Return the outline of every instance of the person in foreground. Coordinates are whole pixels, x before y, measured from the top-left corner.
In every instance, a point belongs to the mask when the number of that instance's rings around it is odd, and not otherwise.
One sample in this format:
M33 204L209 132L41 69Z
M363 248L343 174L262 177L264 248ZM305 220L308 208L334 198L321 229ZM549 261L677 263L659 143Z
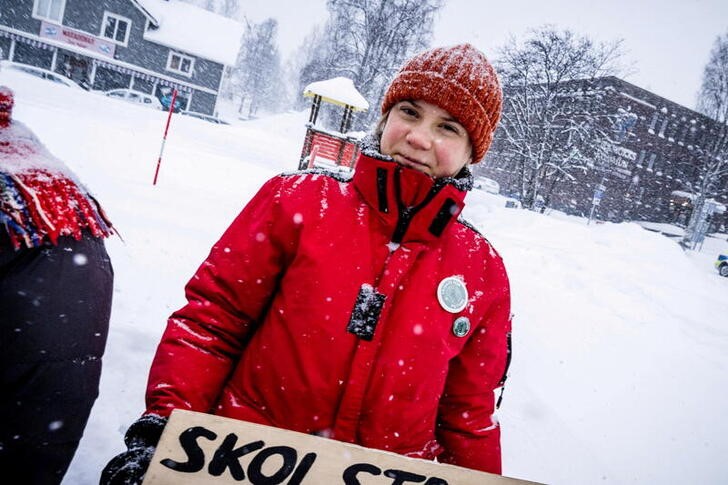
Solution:
M501 473L500 429L495 418L494 391L504 383L510 356L510 289L502 259L483 236L458 217L473 180L467 164L481 160L489 147L500 115L502 93L495 71L480 51L466 44L426 51L407 61L386 91L381 108L383 116L373 135L364 141L351 179L323 172L307 171L276 176L265 184L230 225L186 287L187 304L171 315L151 366L146 393L146 411L126 432L127 450L111 460L102 473L101 484L137 483L142 479L167 418L174 408L198 411L331 438L368 447L494 473Z
M41 485L60 484L75 454L97 395L103 355L107 339L112 298L113 270L103 239L114 232L97 202L64 163L52 155L27 126L12 118L14 95L9 88L0 85L0 389L0 468L5 476L22 483Z

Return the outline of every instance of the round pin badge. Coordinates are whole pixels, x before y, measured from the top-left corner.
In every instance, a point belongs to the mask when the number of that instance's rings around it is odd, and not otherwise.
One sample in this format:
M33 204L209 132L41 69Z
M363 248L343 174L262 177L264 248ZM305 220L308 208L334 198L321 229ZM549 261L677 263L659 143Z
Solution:
M459 337L463 337L467 335L470 329L470 322L468 318L464 316L461 316L456 319L453 324L453 332L455 336Z
M445 310L451 313L457 313L461 311L466 307L468 300L468 293L464 282L455 276L451 276L443 279L438 286L437 291L437 297L440 304Z

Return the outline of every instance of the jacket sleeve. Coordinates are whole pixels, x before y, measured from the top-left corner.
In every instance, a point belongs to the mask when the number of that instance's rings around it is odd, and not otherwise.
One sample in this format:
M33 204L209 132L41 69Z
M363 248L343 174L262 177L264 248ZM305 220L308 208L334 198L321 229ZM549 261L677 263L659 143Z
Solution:
M460 354L450 362L444 393L439 406L437 434L438 441L444 446L444 452L437 458L441 462L496 474L501 474L500 428L495 417L494 391L504 383L510 356L510 292L506 278L502 293L492 303L486 318L475 330L473 335Z
M207 413L212 410L247 341L269 305L279 280L294 252L296 242L295 227L290 218L282 217L280 213L281 176L267 182L239 214L212 249L185 288L187 304L170 316L150 368L146 394L146 414L154 413L167 417L175 407Z

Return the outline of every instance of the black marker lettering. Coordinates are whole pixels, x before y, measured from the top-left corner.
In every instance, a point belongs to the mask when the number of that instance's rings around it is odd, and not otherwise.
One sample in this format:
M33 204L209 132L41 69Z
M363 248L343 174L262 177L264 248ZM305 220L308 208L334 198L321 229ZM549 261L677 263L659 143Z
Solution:
M419 483L425 481L426 476L421 475L400 470L389 469L384 472L384 476L394 479L391 485L401 485L407 482Z
M179 435L179 441L188 458L186 462L182 463L169 459L163 459L160 463L166 467L179 472L188 473L194 473L203 469L205 461L204 453L197 443L198 437L203 437L211 441L217 438L217 434L212 431L200 426L188 428Z
M248 479L255 485L276 485L281 483L292 473L297 461L297 453L295 449L285 446L274 446L263 450L255 456L248 467ZM268 458L277 454L283 458L283 463L280 469L271 476L267 476L262 473L262 469L263 465Z
M314 462L317 456L316 453L307 453L303 458L288 482L288 485L300 485L302 480L310 469Z
M245 479L245 474L241 465L240 466L239 458L264 446L264 441L255 441L238 448L234 448L237 441L237 436L233 433L229 433L216 451L208 467L208 472L213 476L220 476L225 470L229 468L231 474L235 480L240 481Z
M361 485L357 477L358 472L363 472L371 474L376 476L381 474L381 469L373 465L365 463L359 463L350 466L344 471L342 476L345 485Z

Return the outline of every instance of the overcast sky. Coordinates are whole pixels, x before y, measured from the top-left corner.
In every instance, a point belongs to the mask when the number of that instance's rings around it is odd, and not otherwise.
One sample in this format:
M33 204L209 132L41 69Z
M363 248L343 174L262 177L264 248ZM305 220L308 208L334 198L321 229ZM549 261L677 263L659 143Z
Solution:
M550 23L560 28L567 28L603 41L623 39L627 63L631 63L635 72L625 78L630 82L687 107L693 108L703 69L716 36L728 32L728 0L612 0L593 2L582 0L502 0L497 2L482 0L445 0L445 5L436 20L433 45L446 45L463 42L470 42L492 57L511 34L521 38L531 28ZM273 16L279 20L279 39L282 53L285 57L294 51L314 24L323 22L326 18L325 0L241 0L241 8L254 21Z

